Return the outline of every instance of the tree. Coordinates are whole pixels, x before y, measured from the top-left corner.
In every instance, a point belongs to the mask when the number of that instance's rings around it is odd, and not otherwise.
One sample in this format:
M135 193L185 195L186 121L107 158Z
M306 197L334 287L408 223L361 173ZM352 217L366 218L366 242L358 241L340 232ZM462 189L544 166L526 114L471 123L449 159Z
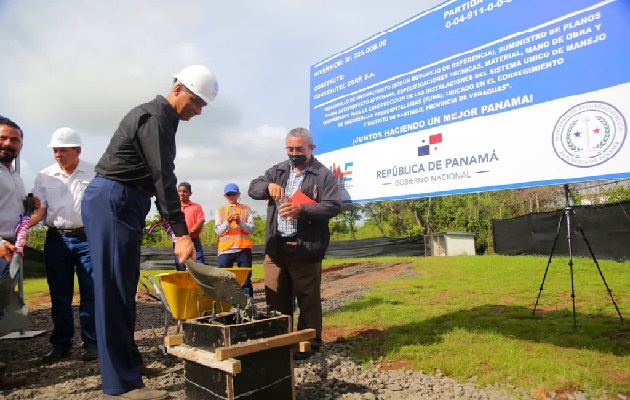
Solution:
M254 211L253 213L253 217L255 228L254 233L250 235L251 241L252 239L253 244L264 244L265 242L266 219Z
M362 216L362 206L358 204L343 204L341 213L332 219L334 222L331 231L345 233L350 232L352 241L356 239L356 223L361 220Z
M605 196L606 196L609 202L618 202L630 200L630 186L626 185L620 185L609 189L605 192Z
M385 236L385 230L383 227L381 215L381 208L378 202L371 202L363 205L363 209L364 213L368 218L368 220L373 222L373 223L380 232L381 236Z

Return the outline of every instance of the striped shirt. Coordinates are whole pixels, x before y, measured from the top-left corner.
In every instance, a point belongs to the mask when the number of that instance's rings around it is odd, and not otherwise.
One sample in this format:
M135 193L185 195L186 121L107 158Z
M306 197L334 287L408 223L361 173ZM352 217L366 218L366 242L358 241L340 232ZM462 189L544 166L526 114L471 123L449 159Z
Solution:
M285 190L285 196L281 203L288 201L301 186L305 176L308 167L300 172L296 171L292 166L291 169ZM278 234L283 237L297 236L297 219L288 220L281 217L278 212L277 217Z

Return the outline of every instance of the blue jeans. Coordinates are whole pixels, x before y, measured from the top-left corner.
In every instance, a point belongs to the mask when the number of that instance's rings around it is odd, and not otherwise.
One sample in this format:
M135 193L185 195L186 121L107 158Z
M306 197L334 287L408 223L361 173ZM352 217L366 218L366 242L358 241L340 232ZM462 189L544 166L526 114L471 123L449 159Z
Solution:
M95 325L94 286L91 257L87 240L85 234L75 237L61 235L54 230L48 229L46 236L44 251L47 280L51 296L52 310L52 318L54 327L50 340L53 347L68 348L72 347L74 332L74 325L72 305L74 290L74 277L75 269L78 280L80 295L79 315L83 347L96 346L97 340Z
M134 339L136 316L136 295L140 272L140 251L146 216L151 207L151 195L137 188L97 176L91 181L84 194L82 202L82 217L90 246L94 275L96 322L98 353L103 392L110 395L118 395L144 386L138 367L142 364L142 358Z
M227 253L218 255L217 261L219 268L232 268L235 261L238 267L248 268L252 268L252 250L248 248L249 249L243 249L237 252L231 253ZM243 292L251 298L253 298L254 291L251 279L252 272L250 270L242 286Z
M196 262L201 263L201 264L205 263L205 260L203 252L202 244L199 236L192 239L194 246L196 254ZM186 266L180 264L176 256L174 256L174 260L176 269L178 271L184 271L186 270ZM173 243L173 247L174 249L174 245Z

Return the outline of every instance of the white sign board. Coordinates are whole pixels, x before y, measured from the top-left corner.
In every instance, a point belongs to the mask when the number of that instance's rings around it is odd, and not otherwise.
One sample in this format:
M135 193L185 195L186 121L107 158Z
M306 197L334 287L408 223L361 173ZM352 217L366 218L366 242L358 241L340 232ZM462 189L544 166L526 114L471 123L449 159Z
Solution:
M626 116L630 115L630 0L581 0L561 1L539 0L456 0L443 3L312 66L310 100L311 127L317 147L316 157L334 171L346 202L402 199L594 180L630 177L630 149Z

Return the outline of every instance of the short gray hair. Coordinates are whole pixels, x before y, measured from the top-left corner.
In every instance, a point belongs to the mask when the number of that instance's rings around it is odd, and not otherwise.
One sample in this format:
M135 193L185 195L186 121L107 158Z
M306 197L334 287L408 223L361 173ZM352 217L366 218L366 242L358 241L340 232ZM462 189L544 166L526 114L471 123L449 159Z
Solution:
M307 144L309 146L313 145L313 138L311 133L308 129L300 127L292 129L288 132L285 141L290 137L302 137L306 138Z

